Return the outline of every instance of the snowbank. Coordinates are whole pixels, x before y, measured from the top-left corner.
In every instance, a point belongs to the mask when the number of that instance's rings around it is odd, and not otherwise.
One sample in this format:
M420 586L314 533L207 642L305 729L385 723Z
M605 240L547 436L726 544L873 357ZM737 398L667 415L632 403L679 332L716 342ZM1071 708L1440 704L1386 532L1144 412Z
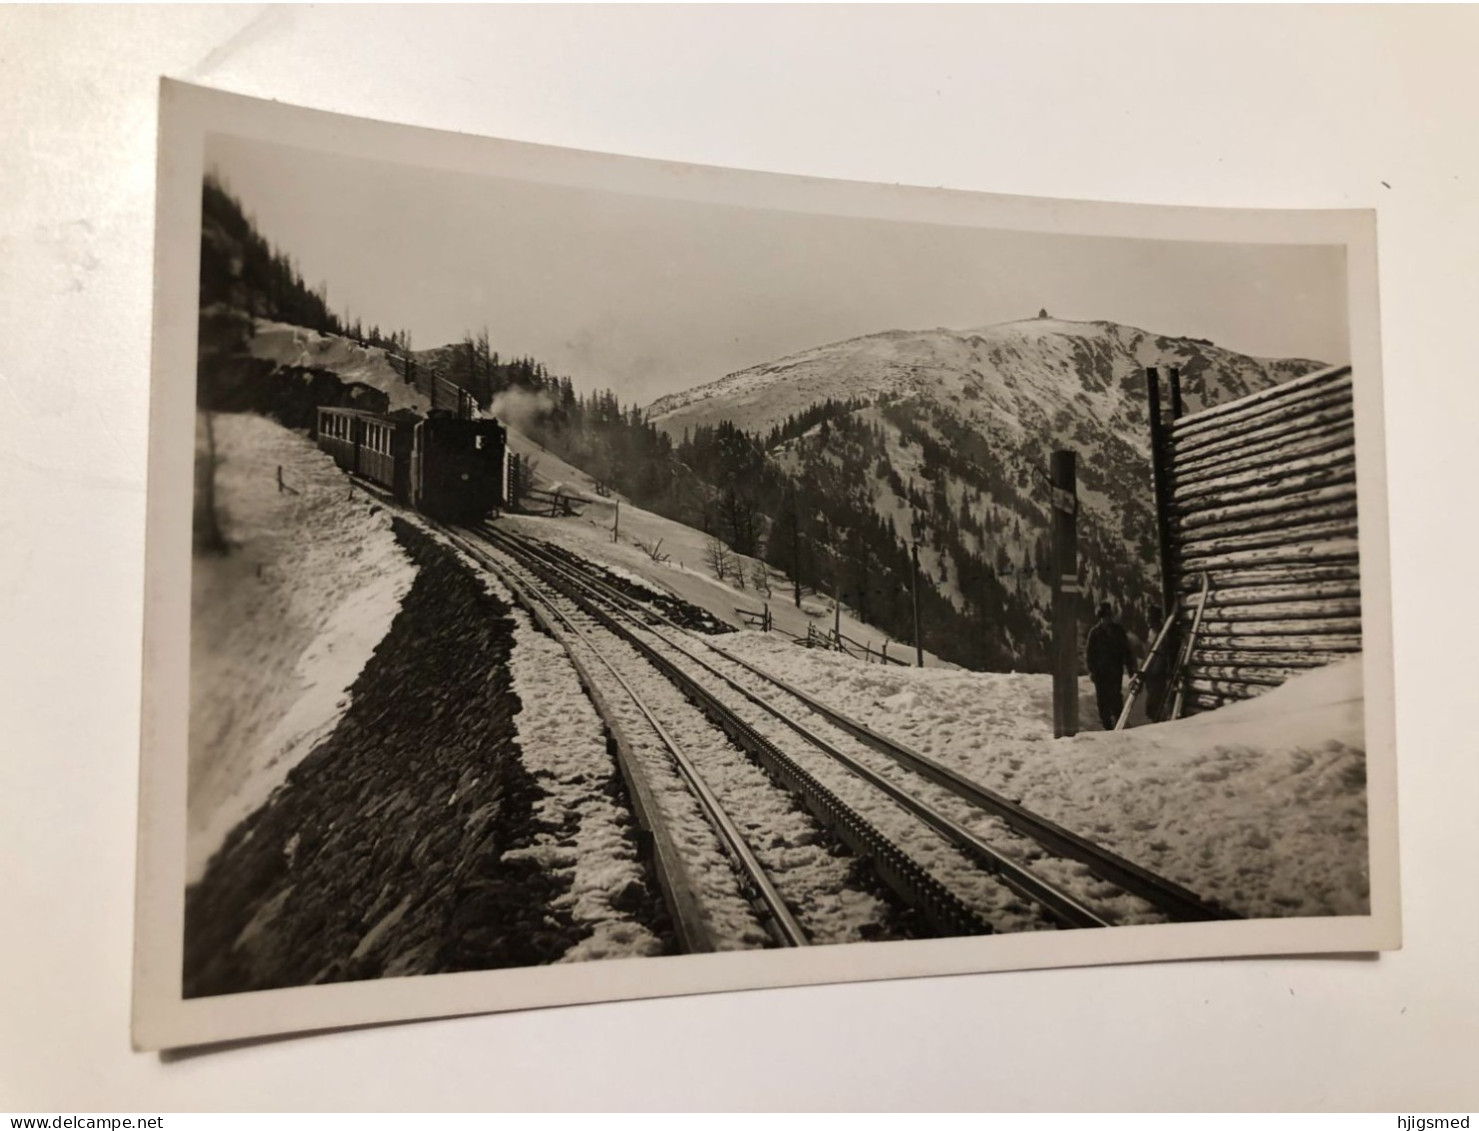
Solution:
M346 694L393 619L416 571L391 534L390 519L365 493L351 490L337 466L301 435L252 413L214 417L218 457L217 496L223 530L234 549L224 557L197 556L193 562L187 854L188 880L195 881L233 826L258 807L319 740L331 733L349 703ZM277 469L291 491L278 490ZM196 447L205 445L202 422Z
M390 399L389 410L410 409L424 414L429 408L427 398L395 370L382 347L364 347L338 335L326 335L303 327L258 318L255 333L249 346L252 356L273 361L282 366L314 367L333 371L342 381L363 383L385 393Z
M606 731L563 646L538 628L501 583L477 562L464 559L490 592L509 606L515 634L509 669L520 708L514 719L522 761L544 792L535 810L544 829L527 849L508 851L506 858L526 857L570 881L570 890L555 901L591 933L558 960L566 962L660 954L663 943L633 915L633 893L645 892L645 881L625 806L609 788L619 772L606 743ZM448 545L440 535L428 529L431 536Z
M1076 782L1072 796L1043 804L1044 810L1114 844L1122 853L1190 884L1250 916L1365 914L1368 908L1366 779L1361 658L1311 671L1258 698L1184 720L1117 733L1086 734L1073 741L1051 744L1063 751L1060 773Z
M1058 741L1051 736L1051 678L1047 676L887 668L795 646L771 634L737 633L714 642L919 751L1142 864L1248 916L1362 914L1368 906L1363 698L1360 657L1305 674L1256 699L1184 720L1111 733L1091 732ZM1080 713L1091 712L1091 700L1083 699Z

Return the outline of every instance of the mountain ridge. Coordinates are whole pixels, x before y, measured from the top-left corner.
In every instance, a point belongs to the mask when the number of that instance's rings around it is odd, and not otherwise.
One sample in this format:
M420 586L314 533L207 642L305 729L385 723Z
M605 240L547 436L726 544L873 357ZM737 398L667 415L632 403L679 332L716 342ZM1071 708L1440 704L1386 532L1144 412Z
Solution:
M743 370L648 405L646 420L682 445L733 429L756 439L766 464L801 502L800 518L782 516L783 503L769 497L769 558L784 569L827 574L866 620L872 604L891 623L903 615L892 591L908 576L911 547L917 548L921 581L930 591L933 626L926 625L927 647L970 666L1042 668L1047 663L1051 511L1046 476L1051 451L1067 448L1078 452L1080 583L1087 595L1082 618L1099 599L1112 602L1132 632L1145 634L1160 592L1145 375L1149 366L1178 366L1187 412L1240 397L1325 366L1314 358L1251 358L1202 339L1173 337L1104 320L1072 321L1041 317L971 329L890 330L820 346ZM720 480L726 499L758 493L753 472Z
M646 408L647 417L670 434L678 434L684 425L719 422L716 412L693 406L757 395L791 377L811 375L810 367L837 362L839 356L853 361L874 360L882 365L855 368L847 374L849 384L815 389L810 395L812 400L903 391L910 373L928 359L907 357L908 350L932 346L977 344L1000 350L1019 344L1014 339L1050 334L1064 340L1112 337L1136 355L1140 365L1181 365L1186 382L1184 388L1195 408L1204 407L1196 379L1202 362L1216 365L1234 357L1285 380L1325 364L1311 359L1258 357L1222 347L1206 339L1168 335L1109 320L1074 320L1038 317L962 329L939 327L918 330L892 329L857 336L809 348L733 372L715 380L655 399ZM754 417L731 418L740 427L754 427ZM791 412L806 405L783 398L783 405ZM1141 346L1155 342L1160 348L1147 352ZM726 403L725 412L740 407Z

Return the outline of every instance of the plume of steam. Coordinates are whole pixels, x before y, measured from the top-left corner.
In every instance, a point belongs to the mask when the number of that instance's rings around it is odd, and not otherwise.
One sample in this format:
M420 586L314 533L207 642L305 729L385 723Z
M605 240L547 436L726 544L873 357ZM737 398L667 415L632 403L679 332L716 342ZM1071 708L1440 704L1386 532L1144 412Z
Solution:
M501 421L507 426L524 431L541 416L550 412L557 406L554 398L544 390L536 391L514 388L498 393L490 404L486 414Z

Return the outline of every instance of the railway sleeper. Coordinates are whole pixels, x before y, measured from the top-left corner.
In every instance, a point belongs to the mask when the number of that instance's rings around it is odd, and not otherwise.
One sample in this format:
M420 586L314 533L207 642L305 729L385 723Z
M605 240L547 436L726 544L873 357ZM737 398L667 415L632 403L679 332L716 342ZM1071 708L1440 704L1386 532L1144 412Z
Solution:
M992 933L992 928L905 854L844 805L828 790L784 755L778 755L792 770L790 788L803 799L809 811L861 860L871 867L882 883L907 905L918 911L934 931L941 936L981 935Z
M675 681L688 699L766 770L769 775L800 800L811 814L855 855L872 867L879 880L907 905L919 911L931 928L943 936L991 934L993 930L959 899L904 854L868 822L856 814L820 782L762 736L737 719L687 675L661 661L660 668Z
M588 613L635 648L677 686L689 701L719 726L744 751L779 778L788 791L800 797L817 818L849 848L872 865L881 882L903 902L919 911L934 931L945 936L991 934L993 929L939 882L914 863L873 826L855 814L830 791L776 747L737 718L701 685L576 592L574 586L546 578Z
M787 787L801 798L809 810L861 860L871 867L881 882L907 905L918 911L937 934L946 936L991 934L992 928L868 823L857 815L807 772L778 751L771 751Z

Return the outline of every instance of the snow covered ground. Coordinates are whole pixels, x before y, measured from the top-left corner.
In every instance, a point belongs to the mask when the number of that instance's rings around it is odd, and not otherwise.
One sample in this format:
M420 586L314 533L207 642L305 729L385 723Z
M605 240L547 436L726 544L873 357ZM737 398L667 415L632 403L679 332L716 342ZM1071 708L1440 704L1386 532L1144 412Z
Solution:
M798 610L785 579L776 573L769 598L754 588L749 576L752 560L746 559L746 589L716 579L706 564L706 537L702 532L622 501L619 508L619 540L612 541L617 518L616 498L599 496L590 477L510 428L510 448L530 458L535 466L535 486L580 500L580 516L563 518L507 516L499 524L575 552L631 579L652 586L706 610L725 623L738 628L746 623L739 610L758 615L768 605L776 628L795 636L807 636L808 626L829 634L834 622L832 600L820 595L806 593ZM843 635L878 652L886 645L890 656L913 662L914 648L853 617L844 605L839 626ZM638 543L659 548L665 560L658 561ZM925 652L926 666L947 666L931 653Z
M852 857L837 854L818 825L744 753L627 643L605 637L594 621L567 598L551 593L546 596L568 618L599 639L598 650L639 694L667 734L675 739L725 811L730 815L812 942L843 943L890 936L888 908L856 883ZM612 726L626 737L630 758L638 761L669 834L681 850L683 871L699 903L712 941L719 950L765 946L768 936L738 884L736 872L668 749L603 662L589 660L589 642L575 645L588 659L588 670L613 714ZM525 567L495 551L489 553L533 591L543 588ZM563 676L557 656L551 655L543 679Z
M886 668L795 646L774 635L745 631L713 642L888 735L1157 872L1248 916L1359 914L1367 907L1366 794L1360 658L1308 673L1254 700L1176 722L1056 740L1051 735L1051 680L1048 676Z
M562 646L537 629L523 610L512 608L516 639L511 659L514 687L522 706L515 718L522 761L546 793L536 813L551 826L527 849L510 851L533 858L547 871L571 875L571 890L557 901L568 907L575 921L593 932L565 953L560 962L657 955L662 942L620 905L626 892L642 888L643 876L634 841L626 834L630 816L607 787L617 770L606 748L605 731ZM496 585L499 596L513 606L512 597Z
M330 734L348 706L347 692L390 624L416 572L391 532L390 516L363 491L350 492L342 471L302 435L254 414L217 414L213 423L218 454L217 497L224 534L234 549L223 557L196 555L193 563L187 855L188 879L195 881L231 829L261 804L320 739ZM204 450L204 422L198 424L197 449ZM277 489L278 467L289 491Z
M356 382L368 385L387 394L390 401L388 410L409 409L425 413L429 406L426 397L404 379L393 367L383 348L362 346L341 336L323 334L308 328L257 318L249 349L252 356L271 360L282 366L314 367L334 371L345 383Z
M1051 726L1051 676L962 671L927 656L925 670L873 664L826 650L801 648L782 633L739 632L714 641L914 748L1086 836L1248 916L1363 914L1367 904L1365 777L1360 660L1311 672L1251 702L1173 723L1146 726L1138 709L1127 732L1097 732L1091 683L1080 684L1080 736L1054 741ZM502 522L700 606L736 628L746 626L736 609L761 610L764 597L715 580L705 567L703 534L625 503L620 506L620 541L612 542L615 502L600 497L584 474L511 431L513 447L535 459L539 484L583 500L575 518L505 518ZM830 601L809 595L797 611L779 576L768 604L779 628L804 636L808 622L822 632L831 629ZM841 631L855 639L884 643L880 632L844 613ZM635 544L660 540L669 560L660 564ZM910 658L909 646L892 640L890 654Z
M455 552L492 594L509 606L514 628L514 645L510 659L511 676L521 706L514 718L522 763L545 793L535 812L545 828L528 848L508 850L504 858L527 857L545 870L570 879L570 889L555 902L591 933L561 956L560 962L657 955L663 943L631 913L632 893L643 889L644 875L629 828L630 814L608 786L619 771L607 747L605 729L563 646L538 628L494 574L461 552L435 529L416 519L426 534Z

